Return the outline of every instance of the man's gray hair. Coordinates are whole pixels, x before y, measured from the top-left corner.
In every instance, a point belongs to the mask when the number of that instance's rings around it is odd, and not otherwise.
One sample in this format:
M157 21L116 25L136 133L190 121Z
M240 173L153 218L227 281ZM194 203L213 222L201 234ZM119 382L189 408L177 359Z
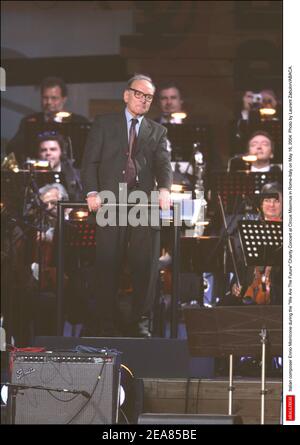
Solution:
M39 189L39 192L41 196L53 189L57 189L59 191L59 195L60 199L59 200L65 201L69 200L69 197L67 192L65 188L62 184L58 183L54 183L50 184L47 184Z
M130 88L133 82L139 80L145 80L149 82L153 86L154 90L154 92L156 88L151 78L150 77L143 74L140 74L136 73L135 75L128 80L127 84L127 88Z

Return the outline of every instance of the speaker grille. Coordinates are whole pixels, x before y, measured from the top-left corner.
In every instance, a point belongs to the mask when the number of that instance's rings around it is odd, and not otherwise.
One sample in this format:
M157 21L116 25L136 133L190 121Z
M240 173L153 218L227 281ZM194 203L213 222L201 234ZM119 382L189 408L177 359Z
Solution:
M120 362L118 353L100 354L44 352L31 354L17 353L12 355L13 364L12 383L18 385L35 386L84 392L85 394L76 394L32 388L18 389L15 400L15 411L12 405L13 400L10 396L10 412L15 414L13 421L17 424L112 424L116 422Z

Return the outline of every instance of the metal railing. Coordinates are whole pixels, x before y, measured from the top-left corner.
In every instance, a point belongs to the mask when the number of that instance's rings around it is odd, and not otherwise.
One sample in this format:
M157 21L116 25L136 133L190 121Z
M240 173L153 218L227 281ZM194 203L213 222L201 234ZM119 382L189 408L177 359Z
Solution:
M65 208L73 208L71 209L87 207L87 202L58 201L58 240L57 263L57 290L56 295L57 335L61 336L63 332L63 311L64 289L64 266L65 260L64 251L65 229ZM180 202L175 202L170 208L173 212L173 217L171 226L173 230L173 241L172 264L172 284L171 307L170 334L171 338L177 338L178 332L178 314L179 268L180 229L180 225L175 223L175 222L180 220L181 210L181 206ZM105 204L105 206L111 205L119 207L122 206L132 207L136 205L140 207L158 207L157 204L153 205L153 204Z

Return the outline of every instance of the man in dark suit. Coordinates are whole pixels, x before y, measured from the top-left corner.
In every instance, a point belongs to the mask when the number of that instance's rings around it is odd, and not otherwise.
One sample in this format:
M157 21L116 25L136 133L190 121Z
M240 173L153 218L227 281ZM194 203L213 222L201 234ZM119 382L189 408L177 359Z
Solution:
M129 191L143 191L148 197L155 188L159 191L159 204L164 209L168 208L170 201L170 189L172 181L172 174L166 137L167 131L163 126L144 117L151 105L155 90L152 80L146 76L138 74L129 80L123 96L126 108L122 113L106 115L97 117L90 132L83 158L82 171L82 182L88 205L90 211L95 212L101 208L101 198L98 193L107 190L113 192L117 202L119 193L126 184ZM121 267L124 259L128 261L132 276L133 300L131 327L131 335L150 337L148 321L152 306L158 266L159 250L157 240L158 230L149 226L125 227L111 226L101 227L97 225L96 237L97 245L98 302L97 315L100 319L100 336L116 335L115 314Z
M21 165L25 161L26 157L31 157L35 155L35 143L38 133L42 131L56 129L61 123L80 124L87 124L90 122L85 117L65 111L65 104L67 100L67 87L65 83L61 78L55 77L48 77L43 80L41 84L41 103L42 111L30 115L23 118L20 123L17 133L8 143L6 149L7 154L14 152L17 160ZM57 114L64 112L64 115Z

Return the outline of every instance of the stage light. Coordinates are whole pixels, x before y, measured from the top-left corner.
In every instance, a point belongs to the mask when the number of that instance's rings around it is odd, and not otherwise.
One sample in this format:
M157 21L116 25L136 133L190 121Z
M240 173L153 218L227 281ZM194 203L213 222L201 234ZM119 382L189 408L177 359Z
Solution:
M249 163L257 161L257 156L255 155L246 155L242 157L243 161L247 162L251 162Z
M33 166L36 168L49 168L49 161L45 160L32 160L33 162Z
M260 116L263 118L266 117L272 116L276 114L276 110L273 108L265 108L263 107L259 109Z
M174 124L175 123L180 123L178 124L182 123L182 120L186 119L187 115L187 113L180 111L182 112L175 112L171 114L171 116Z
M228 160L227 168L227 172L230 172L231 168L231 164L233 160L238 159L242 159L244 162L249 163L255 162L257 160L257 156L256 155L238 154L236 155L235 155Z
M172 184L171 188L171 192L178 193L182 192L184 188L183 185L179 184Z
M25 162L27 168L44 169L48 169L49 167L49 161L45 160L35 159L27 158Z
M71 116L71 112L61 111L57 113L56 114L54 118L54 121L60 123L64 120L63 119L69 118Z
M82 221L88 218L89 212L86 210L81 209L71 212L70 219L74 221Z

